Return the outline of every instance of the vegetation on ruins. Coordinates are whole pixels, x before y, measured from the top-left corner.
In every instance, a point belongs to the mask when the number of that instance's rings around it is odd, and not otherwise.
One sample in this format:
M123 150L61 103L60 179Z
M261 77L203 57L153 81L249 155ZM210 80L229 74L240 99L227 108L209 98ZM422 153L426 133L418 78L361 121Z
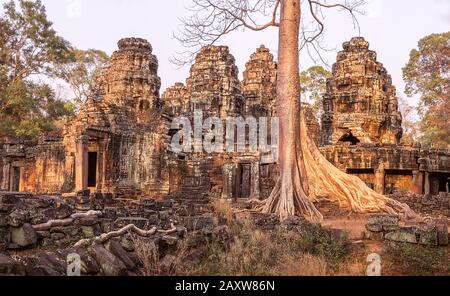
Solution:
M343 3L329 4L324 1L276 0L264 1L260 0L256 1L245 0L235 1L211 0L193 0L192 16L183 20L185 30L177 37L187 48L194 49L205 43L213 44L224 35L239 29L247 29L259 32L270 27L278 27L279 33L277 92L276 96L277 114L280 119L279 165L280 177L271 195L261 206L262 212L275 213L284 219L291 215L304 215L315 221L322 220L323 216L312 203L320 199L328 199L334 201L343 207L348 207L357 212L386 211L391 213L402 212L408 215L412 214L408 207L385 197L368 188L359 178L345 174L336 168L324 158L313 141L308 136L304 116L301 116L299 99L301 91L299 81L299 51L306 46L312 46L317 52L320 48L320 39L324 30L323 9L335 8L348 12L357 26L356 15L365 1L347 1ZM306 15L312 16L315 28L305 28L304 22ZM263 24L258 24L258 20L265 17L269 20Z
M73 48L69 42L57 34L47 16L45 9L41 1L34 1L20 0L17 4L12 0L3 6L4 14L0 19L0 113L2 120L0 124L0 137L10 136L34 139L40 132L52 129L57 120L74 114L75 108L71 101L60 98L59 94L48 83L49 79L61 78L68 82L78 99L82 100L86 97L88 87L95 73L107 62L108 58L104 52L94 50L82 51Z
M447 120L441 120L450 117L450 32L446 32L441 34L433 34L425 37L419 41L418 48L411 51L409 61L403 69L404 80L407 83L405 93L410 96L419 95L421 99L419 108L419 112L422 118L420 126L420 130L422 134L421 140L427 147L442 148L447 148L450 144L450 126Z

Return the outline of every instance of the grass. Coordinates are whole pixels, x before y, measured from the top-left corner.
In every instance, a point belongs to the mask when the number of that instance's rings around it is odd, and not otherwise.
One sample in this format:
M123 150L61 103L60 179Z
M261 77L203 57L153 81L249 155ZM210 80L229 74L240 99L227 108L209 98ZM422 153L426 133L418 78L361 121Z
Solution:
M204 251L200 259L189 268L190 274L199 275L261 276L268 275L293 275L297 276L304 275L325 275L334 273L342 262L346 259L348 240L344 237L340 239L332 239L330 234L319 226L310 223L305 220L300 220L300 224L289 231L278 225L274 230L264 231L257 228L249 216L236 217L228 205L222 203L215 206L218 217L225 218L232 240L227 242L220 240L214 239L204 246Z
M384 255L389 263L386 272L399 275L411 276L450 275L450 263L448 249L402 243L392 243L387 246Z

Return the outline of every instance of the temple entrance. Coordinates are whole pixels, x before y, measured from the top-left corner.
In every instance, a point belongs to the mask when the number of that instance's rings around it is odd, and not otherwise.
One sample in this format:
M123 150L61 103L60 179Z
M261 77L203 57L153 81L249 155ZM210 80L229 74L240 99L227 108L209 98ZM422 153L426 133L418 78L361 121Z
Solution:
M238 164L236 171L236 174L234 190L234 198L249 198L251 194L251 164Z
M88 187L93 188L97 186L97 161L98 155L97 157L97 152L89 152L88 155Z
M360 143L360 140L353 135L352 132L347 132L346 134L342 136L339 140L339 142L348 143L350 143L352 145L356 145Z
M10 191L14 192L18 192L20 189L20 167L13 167L11 168Z
M439 192L445 192L450 193L450 174L440 174L437 176L439 180Z

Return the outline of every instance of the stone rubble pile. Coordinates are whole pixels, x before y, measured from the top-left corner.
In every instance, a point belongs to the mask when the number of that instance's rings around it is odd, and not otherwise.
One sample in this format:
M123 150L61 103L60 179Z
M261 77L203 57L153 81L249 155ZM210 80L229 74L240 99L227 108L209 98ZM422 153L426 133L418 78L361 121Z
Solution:
M67 267L67 256L74 253L81 256L83 275L133 275L142 265L134 246L136 238L144 241L146 245L155 246L157 251L161 273L169 273L176 258L178 246L188 233L195 244L205 244L208 237L215 234L221 235L222 231L210 205L202 203L186 203L174 200L145 200L137 201L112 199L110 194L89 193L89 191L78 192L76 199L64 199L48 196L35 196L24 193L0 192L0 275L65 275ZM84 239L92 239L106 233L120 229L131 224L143 230L160 229L170 229L174 222L177 230L170 234L156 234L149 237L139 238L136 234L128 233L105 243L75 247L76 243ZM45 230L40 230L43 224L53 220L66 221L76 213L85 213L89 211L98 211L103 214L97 217L96 215L76 219L69 225L51 227ZM56 247L58 251L46 252L42 250L54 250ZM30 250L33 255L22 256L19 254L30 254ZM12 258L8 254L18 254Z
M370 216L366 226L368 238L374 240L384 240L388 241L433 246L449 246L449 234L447 218L443 219L439 219L435 221L426 223L415 223L412 225L400 225L400 221L398 216L394 215L379 214Z

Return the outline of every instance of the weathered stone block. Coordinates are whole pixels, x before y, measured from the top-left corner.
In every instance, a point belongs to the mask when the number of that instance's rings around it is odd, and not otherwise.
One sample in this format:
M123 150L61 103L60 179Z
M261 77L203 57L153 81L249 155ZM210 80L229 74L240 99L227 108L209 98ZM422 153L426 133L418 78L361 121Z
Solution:
M125 276L127 269L124 263L111 253L107 250L101 245L94 245L87 250L94 258L100 266L101 270L101 274L104 276Z
M380 215L371 215L368 220L368 225L374 225L378 224L384 226L398 226L399 224L399 217L395 215L387 215L384 214Z
M11 228L11 243L12 243L20 247L27 247L35 245L37 242L37 234L33 227L29 224L25 224L21 227L15 228Z
M25 198L28 197L28 199L31 195L30 194L26 194L6 192L0 192L0 203L16 205L17 204L21 201L21 198Z
M419 238L419 244L431 246L438 246L438 233L437 229L435 225L431 226L429 226L425 228L417 229L416 230L416 234Z
M107 249L114 255L124 263L128 270L134 270L136 269L136 265L133 261L129 256L127 252L118 241L114 240L111 240L108 244Z
M29 216L27 211L23 210L15 210L7 217L8 225L12 226L13 227L19 227L30 220Z
M21 263L16 261L10 257L6 255L0 254L0 276L24 276L25 274L25 268Z
M366 227L367 230L371 232L376 232L374 233L382 232L383 230L383 226L380 224L367 224Z
M402 229L397 231L388 233L384 235L384 239L395 242L400 242L416 244L418 243L418 240L415 231L412 229Z

